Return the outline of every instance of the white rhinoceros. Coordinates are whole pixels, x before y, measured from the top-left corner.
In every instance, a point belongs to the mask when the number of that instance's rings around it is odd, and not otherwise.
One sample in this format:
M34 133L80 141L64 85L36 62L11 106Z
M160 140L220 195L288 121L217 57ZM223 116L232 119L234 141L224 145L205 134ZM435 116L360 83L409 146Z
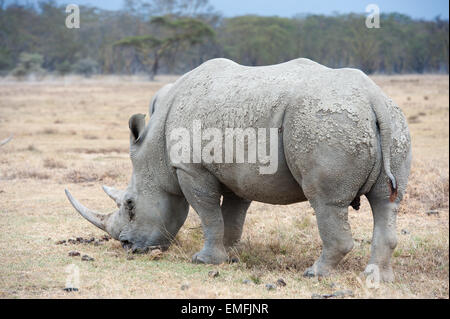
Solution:
M115 200L120 209L109 215L99 214L84 207L66 191L68 198L81 215L135 252L144 251L155 246L168 247L187 217L190 204L201 218L205 243L203 249L192 257L194 262L218 264L227 260L226 248L240 240L247 210L252 200L273 204L289 204L308 200L315 211L323 248L319 259L305 272L305 276L326 275L354 247L348 218L348 206L358 209L360 196L365 195L370 202L374 219L372 251L368 269L378 268L381 280L393 281L393 273L389 260L396 245L396 212L406 188L411 163L411 145L408 127L401 111L368 76L356 69L331 69L307 59L299 59L276 65L257 67L246 67L225 59L214 59L204 63L157 93L151 104L151 117L146 126L143 114L133 115L130 119L130 155L133 167L131 182L125 191L104 187L107 194ZM236 138L236 150L240 142L242 154L234 154L233 139L231 153L226 141L233 129L242 136ZM269 147L272 153L270 157L276 164L261 160ZM255 160L255 145L259 146L258 153L259 162ZM270 140L259 135L271 131ZM225 141L225 155L219 142ZM198 144L199 134L203 134Z

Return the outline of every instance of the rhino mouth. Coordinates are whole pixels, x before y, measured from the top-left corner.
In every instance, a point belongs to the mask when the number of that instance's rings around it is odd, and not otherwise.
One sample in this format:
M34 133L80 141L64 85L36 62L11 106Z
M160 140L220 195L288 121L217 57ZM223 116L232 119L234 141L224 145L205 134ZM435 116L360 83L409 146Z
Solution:
M130 250L132 248L133 244L133 243L127 240L121 240L120 242L122 246L125 250Z
M133 238L132 231L130 234L129 230L123 230L119 236L119 240L121 244L124 249L133 253L146 253L150 251L158 249L162 251L166 251L170 246L171 242L170 240L166 240L162 238L157 237L137 238Z
M138 246L127 240L120 240L120 242L123 248L127 251L131 251L132 253L141 254L146 253L150 251L158 249L159 250L164 251L168 250L169 246L170 245L158 245L142 246Z

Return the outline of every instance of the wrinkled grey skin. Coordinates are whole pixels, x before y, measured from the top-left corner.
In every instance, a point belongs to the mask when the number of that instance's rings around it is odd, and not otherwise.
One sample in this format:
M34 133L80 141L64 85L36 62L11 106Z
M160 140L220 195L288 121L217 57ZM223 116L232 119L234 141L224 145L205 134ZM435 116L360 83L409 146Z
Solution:
M162 87L153 97L150 102L149 111L150 116L152 116L156 109L156 106L157 100L163 100L173 86L173 83L169 83Z
M394 277L390 262L391 254L397 243L395 230L397 209L406 188L411 159L411 145L408 127L400 109L361 71L353 69L331 69L306 59L299 59L277 65L261 67L245 67L225 59L214 59L205 63L159 91L150 104L151 118L146 126L143 114L133 115L130 119L130 154L133 166L133 175L126 191L117 191L109 187L104 189L118 204L120 210L110 215L101 215L89 210L80 204L67 193L73 205L83 216L135 251L145 251L148 247L159 246L167 247L185 221L190 204L201 218L205 242L203 249L192 257L194 262L218 264L227 260L226 248L237 243L240 239L247 209L253 200L273 204L289 204L308 200L314 208L323 245L322 253L313 266L306 270L305 276L327 275L354 246L347 216L349 204L356 208L360 196L365 195L370 202L374 219L372 253L368 268L377 266L382 281L392 281ZM193 120L201 120L203 128L278 128L278 169L274 175L259 175L259 164L175 163L169 151L174 142L169 137L172 130L180 127L191 128Z

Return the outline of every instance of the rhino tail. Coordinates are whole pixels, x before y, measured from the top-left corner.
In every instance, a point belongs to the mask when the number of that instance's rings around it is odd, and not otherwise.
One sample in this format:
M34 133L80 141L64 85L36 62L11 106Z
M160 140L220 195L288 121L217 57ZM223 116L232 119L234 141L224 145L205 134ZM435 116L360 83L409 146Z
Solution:
M389 198L390 202L394 202L397 197L398 193L398 186L395 178L391 171L391 155L392 133L392 126L390 113L385 99L380 97L376 97L372 102L372 108L376 116L378 126L380 135L382 157L384 170L389 179L390 196Z

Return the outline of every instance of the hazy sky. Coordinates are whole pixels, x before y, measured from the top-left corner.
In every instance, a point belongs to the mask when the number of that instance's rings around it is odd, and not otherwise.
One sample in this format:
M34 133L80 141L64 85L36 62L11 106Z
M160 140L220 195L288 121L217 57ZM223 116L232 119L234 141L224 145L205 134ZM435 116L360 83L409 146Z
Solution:
M353 12L360 13L364 13L367 5L373 3L378 5L381 12L400 12L416 18L432 19L438 15L445 19L449 19L449 0L345 0L209 0L211 4L224 15L228 17L247 14L268 15L276 15L286 17L290 17L297 13L332 14L333 12L346 13ZM101 8L114 10L122 8L123 0L56 0L61 3L90 4ZM30 2L34 2L31 0L24 0Z

